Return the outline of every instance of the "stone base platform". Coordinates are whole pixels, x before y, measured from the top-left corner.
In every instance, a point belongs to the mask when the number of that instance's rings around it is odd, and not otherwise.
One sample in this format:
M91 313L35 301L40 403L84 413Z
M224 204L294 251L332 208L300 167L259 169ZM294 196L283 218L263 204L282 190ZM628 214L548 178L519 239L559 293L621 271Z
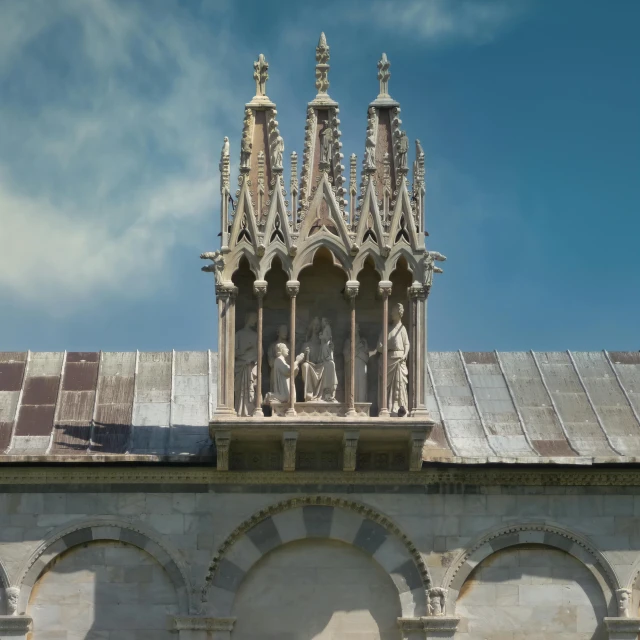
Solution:
M322 416L341 417L369 417L370 413L371 403L355 403L355 416L347 416L348 407L344 403L334 402L314 401L316 402L300 402L295 405L296 417ZM289 403L283 403L276 401L271 401L270 406L274 416L285 417L286 413L289 408Z
M370 417L358 415L353 418L324 412L320 415L300 414L295 416L245 417L221 416L210 421L210 436L216 443L218 471L251 470L334 470L353 471L357 470L420 470L422 465L422 449L435 423L430 419L411 417Z

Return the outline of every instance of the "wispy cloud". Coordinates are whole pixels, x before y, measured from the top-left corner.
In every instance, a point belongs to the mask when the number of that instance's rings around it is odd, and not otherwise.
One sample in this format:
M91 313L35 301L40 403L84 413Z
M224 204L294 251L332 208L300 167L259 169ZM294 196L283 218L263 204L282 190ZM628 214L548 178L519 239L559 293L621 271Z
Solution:
M167 253L177 244L200 239L193 229L217 209L217 160L223 132L232 121L237 129L237 105L229 87L233 87L230 48L224 33L205 33L194 16L167 2L152 12L139 3L114 0L42 0L25 3L5 3L0 22L0 120L4 134L0 138L0 288L18 301L64 302L72 306L116 290L149 291L166 266Z
M358 13L358 20L368 20L378 27L391 31L414 37L429 44L437 45L455 41L466 41L478 44L489 42L521 16L526 8L525 0L375 0L367 10Z

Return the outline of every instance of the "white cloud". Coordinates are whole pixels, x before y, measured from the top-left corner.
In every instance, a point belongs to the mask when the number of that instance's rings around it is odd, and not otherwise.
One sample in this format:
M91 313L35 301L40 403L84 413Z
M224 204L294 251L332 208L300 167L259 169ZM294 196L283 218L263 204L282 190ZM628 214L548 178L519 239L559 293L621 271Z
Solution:
M239 129L238 101L228 88L233 87L230 50L225 33L210 34L195 18L175 5L150 9L148 4L110 0L33 0L28 3L5 3L0 18L0 83L3 93L0 112L3 134L0 138L0 291L16 300L37 303L41 308L60 303L70 310L113 291L137 293L150 292L166 265L169 252L180 243L192 244L194 253L210 248L194 230L203 224L212 238L217 231L213 215L218 208L217 165L222 136L229 126Z
M359 14L374 22L377 26L393 32L401 32L435 45L451 41L467 41L475 43L484 43L490 41L521 15L525 7L523 0L375 0L367 11Z

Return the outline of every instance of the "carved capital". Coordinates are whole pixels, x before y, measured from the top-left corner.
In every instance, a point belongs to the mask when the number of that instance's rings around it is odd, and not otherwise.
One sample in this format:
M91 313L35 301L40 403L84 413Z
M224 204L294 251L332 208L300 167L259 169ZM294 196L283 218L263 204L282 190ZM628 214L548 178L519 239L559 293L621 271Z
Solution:
M229 453L231 440L229 431L215 431L215 440L217 455L217 471L229 471Z
M267 281L263 280L255 280L253 287L254 295L259 298L263 298L267 292Z
M286 282L286 286L287 294L291 297L296 297L299 292L300 286L300 282L296 280L290 280Z
M407 290L409 299L424 300L427 298L427 288L422 284L417 282L413 282L411 286Z
M216 302L233 300L236 298L238 291L237 287L234 285L232 281L224 281L216 285Z
M32 624L32 620L31 616L21 615L8 615L10 616L0 615L0 633L3 638L6 636L26 636L31 630Z
M345 297L349 299L355 298L358 295L360 283L356 280L350 280L346 282L345 291Z
M382 297L390 297L392 290L392 282L383 280L378 283L378 295Z
M605 617L604 620L609 636L608 636L610 640L636 640L640 631L640 619L623 617L618 618L610 617Z
M296 461L296 448L298 436L298 432L292 431L288 432L284 432L282 437L283 449L283 471L295 471Z
M357 448L359 437L359 431L345 431L343 438L343 471L356 471Z

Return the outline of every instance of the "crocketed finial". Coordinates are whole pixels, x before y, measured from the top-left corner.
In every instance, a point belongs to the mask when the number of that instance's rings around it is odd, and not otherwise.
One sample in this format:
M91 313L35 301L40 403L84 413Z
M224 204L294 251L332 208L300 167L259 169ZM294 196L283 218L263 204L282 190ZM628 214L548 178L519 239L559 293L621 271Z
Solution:
M326 94L329 87L328 71L330 67L328 63L330 56L325 34L322 32L320 36L318 44L316 48L316 82L315 84L318 94Z

